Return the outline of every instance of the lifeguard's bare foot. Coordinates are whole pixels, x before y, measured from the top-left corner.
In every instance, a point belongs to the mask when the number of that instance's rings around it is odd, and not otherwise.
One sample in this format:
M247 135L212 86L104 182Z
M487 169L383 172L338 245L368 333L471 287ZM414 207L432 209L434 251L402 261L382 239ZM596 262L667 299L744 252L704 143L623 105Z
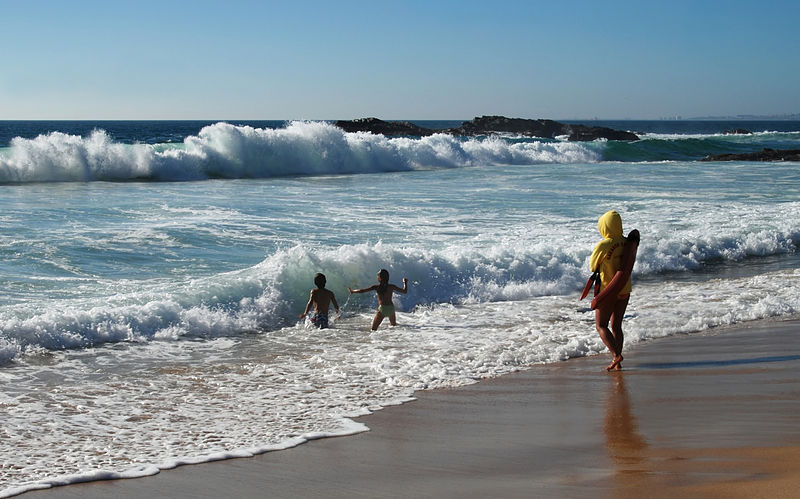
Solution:
M606 369L608 371L616 370L620 370L621 369L620 365L623 360L624 360L623 356L620 355L615 357L614 358L612 362Z

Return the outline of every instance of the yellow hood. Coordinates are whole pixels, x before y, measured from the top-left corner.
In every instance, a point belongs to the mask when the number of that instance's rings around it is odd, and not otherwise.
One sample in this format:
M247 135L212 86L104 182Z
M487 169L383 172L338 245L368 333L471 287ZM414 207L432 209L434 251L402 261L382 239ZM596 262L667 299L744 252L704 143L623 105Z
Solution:
M606 239L617 239L623 237L623 230L621 217L618 212L611 210L601 216L598 222L598 228L601 235Z

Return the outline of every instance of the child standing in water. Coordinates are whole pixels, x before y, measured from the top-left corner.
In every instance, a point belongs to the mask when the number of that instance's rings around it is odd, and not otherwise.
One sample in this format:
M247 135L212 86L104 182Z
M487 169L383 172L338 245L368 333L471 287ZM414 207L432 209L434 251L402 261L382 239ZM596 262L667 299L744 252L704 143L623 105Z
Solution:
M619 214L612 210L601 216L598 222L598 229L604 239L595 246L590 259L590 269L594 272L599 272L601 281L601 291L608 285L622 265L623 248L627 241L623 234L622 220ZM610 297L595 309L595 322L596 328L602 340L613 356L612 363L605 369L609 370L621 370L623 339L622 321L627 307L632 287L630 276L627 282L615 298ZM609 320L612 324L609 330Z
M326 281L325 275L321 273L317 273L314 278L314 282L317 288L310 291L310 298L306 306L304 313L300 315L301 319L305 318L308 314L313 303L314 307L314 314L310 317L310 321L318 328L323 329L328 327L328 316L330 304L333 303L336 313L339 314L339 307L333 292L325 289Z
M393 292L397 292L402 294L406 294L408 290L408 279L403 277L403 288L400 288L395 285L389 283L389 272L385 269L381 269L377 276L378 280L378 284L362 289L354 290L347 288L350 293L362 293L372 291L376 291L378 300L378 310L373 320L371 329L375 332L385 317L388 317L391 325L396 327L396 319L392 296Z

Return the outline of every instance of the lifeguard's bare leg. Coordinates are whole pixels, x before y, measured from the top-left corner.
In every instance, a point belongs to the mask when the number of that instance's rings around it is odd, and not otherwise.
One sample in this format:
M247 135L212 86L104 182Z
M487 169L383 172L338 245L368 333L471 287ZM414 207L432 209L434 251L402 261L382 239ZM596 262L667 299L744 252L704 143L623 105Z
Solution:
M609 350L613 357L612 363L606 369L611 370L616 369L623 359L621 355L621 349L617 346L621 347L621 341L618 342L613 332L608 327L610 319L616 310L617 301L609 303L607 302L595 310L595 321L596 329L605 345Z
M629 300L629 297L625 297L617 300L614 306L610 321L611 321L611 331L613 338L616 352L621 360L624 340L624 335L622 327L622 323ZM621 369L621 361L613 369Z

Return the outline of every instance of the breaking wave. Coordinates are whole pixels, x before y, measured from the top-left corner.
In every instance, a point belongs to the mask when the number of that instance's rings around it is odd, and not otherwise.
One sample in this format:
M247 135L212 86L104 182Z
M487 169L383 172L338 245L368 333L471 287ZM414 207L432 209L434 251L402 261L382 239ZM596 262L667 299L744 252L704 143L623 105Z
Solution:
M539 140L508 141L501 138L463 139L443 134L419 138L389 138L369 133L348 133L330 123L295 121L280 129L237 126L222 122L204 127L196 136L189 136L180 144L126 144L113 141L104 130L96 130L85 137L54 132L31 139L14 138L8 148L0 149L0 183L113 181L185 181L215 178L264 178L299 175L325 175L392 172L431 168L453 168L497 164L525 165L529 164L591 162L599 161L600 153L582 144Z
M59 300L47 304L16 304L0 310L0 365L27 351L83 348L104 343L166 341L188 337L210 338L274 330L294 324L306 301L314 272L326 273L329 289L336 290L346 314L372 309L374 297L354 294L348 301L341 293L348 287L359 287L374 281L375 268L391 268L393 283L407 276L411 283L408 294L394 297L403 311L443 304L470 304L524 300L540 297L577 294L587 276L589 248L558 250L521 241L508 241L489 248L450 246L435 250L379 244L343 245L326 250L299 244L271 255L254 267L185 281L162 283L143 281L139 288L110 297L82 300ZM746 232L730 236L694 235L690 241L683 236L655 238L642 244L634 273L640 276L656 276L665 272L692 272L712 263L729 263L795 253L800 236L796 229Z

